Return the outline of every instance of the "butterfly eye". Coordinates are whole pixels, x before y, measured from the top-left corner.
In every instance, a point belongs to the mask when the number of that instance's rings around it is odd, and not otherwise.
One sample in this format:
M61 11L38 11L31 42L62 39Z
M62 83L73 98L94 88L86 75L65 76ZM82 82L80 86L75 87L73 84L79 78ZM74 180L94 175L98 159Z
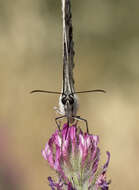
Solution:
M71 105L74 103L74 99L72 98L70 98L69 101Z
M66 97L63 97L61 100L64 105L65 105L67 100Z
M71 105L74 104L74 99L70 94L69 96L69 102Z

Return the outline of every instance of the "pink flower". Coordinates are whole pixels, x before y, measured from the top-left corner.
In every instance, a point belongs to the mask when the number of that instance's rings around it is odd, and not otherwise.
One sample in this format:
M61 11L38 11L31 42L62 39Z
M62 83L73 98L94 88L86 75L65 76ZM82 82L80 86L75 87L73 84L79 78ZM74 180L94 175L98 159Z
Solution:
M50 165L58 174L59 179L58 182L54 182L50 176L48 179L52 190L108 190L109 184L106 179L106 173L110 158L110 154L111 153L107 152L108 160L102 168L98 168L100 157L100 150L98 147L98 143L99 139L98 136L84 133L79 128L74 125L70 127L65 123L61 131L57 130L51 137L46 145L44 150L42 150L42 154L45 160L47 160Z

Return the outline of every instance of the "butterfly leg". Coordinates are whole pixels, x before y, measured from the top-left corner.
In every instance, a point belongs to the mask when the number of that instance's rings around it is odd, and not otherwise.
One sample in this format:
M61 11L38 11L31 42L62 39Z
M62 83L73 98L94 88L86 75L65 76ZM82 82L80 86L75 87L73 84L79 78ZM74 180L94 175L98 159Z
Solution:
M66 140L69 128L69 125L70 123L68 118L67 123L67 128L66 132L65 139Z
M73 118L75 118L77 120L84 121L86 125L87 132L89 135L89 132L88 123L86 119L82 118L79 116L73 116Z
M61 131L60 126L58 122L60 120L64 118L65 116L66 118L65 114L64 116L62 116L55 118L55 121L57 126L59 130L60 131Z

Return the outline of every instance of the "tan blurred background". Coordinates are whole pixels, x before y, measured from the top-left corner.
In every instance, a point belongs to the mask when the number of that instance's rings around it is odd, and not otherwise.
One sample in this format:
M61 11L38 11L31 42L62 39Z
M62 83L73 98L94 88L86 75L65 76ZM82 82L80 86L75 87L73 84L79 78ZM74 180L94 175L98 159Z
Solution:
M55 176L55 175L41 156L41 150L56 127L54 120L56 116L54 109L52 108L58 104L58 99L57 95L43 94L30 95L29 92L34 89L61 90L62 70L62 33L61 4L61 0L0 0L0 190L44 190L49 189L47 179L48 175ZM77 0L72 2L75 49L76 54L75 59L75 68L74 73L76 84L76 90L82 90L100 88L107 90L107 94L92 94L80 95L80 105L79 114L88 120L90 131L100 136L100 146L102 149L102 164L106 158L105 153L108 149L111 153L111 160L108 172L108 178L112 179L111 190L137 190L139 185L139 163L138 165L139 152L138 148L139 142L139 87L138 89L139 78L139 1L135 0Z

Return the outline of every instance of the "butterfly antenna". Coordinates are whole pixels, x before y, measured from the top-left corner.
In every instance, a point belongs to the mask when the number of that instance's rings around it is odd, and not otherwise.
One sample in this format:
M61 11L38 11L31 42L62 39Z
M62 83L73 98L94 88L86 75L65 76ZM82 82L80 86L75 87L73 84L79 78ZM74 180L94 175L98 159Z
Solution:
M61 92L50 91L42 90L34 90L30 92L31 94L36 93L46 93L57 94L61 94Z
M106 93L106 91L101 89L96 89L94 90L83 91L79 91L75 92L75 94L88 93L93 92L97 92Z

